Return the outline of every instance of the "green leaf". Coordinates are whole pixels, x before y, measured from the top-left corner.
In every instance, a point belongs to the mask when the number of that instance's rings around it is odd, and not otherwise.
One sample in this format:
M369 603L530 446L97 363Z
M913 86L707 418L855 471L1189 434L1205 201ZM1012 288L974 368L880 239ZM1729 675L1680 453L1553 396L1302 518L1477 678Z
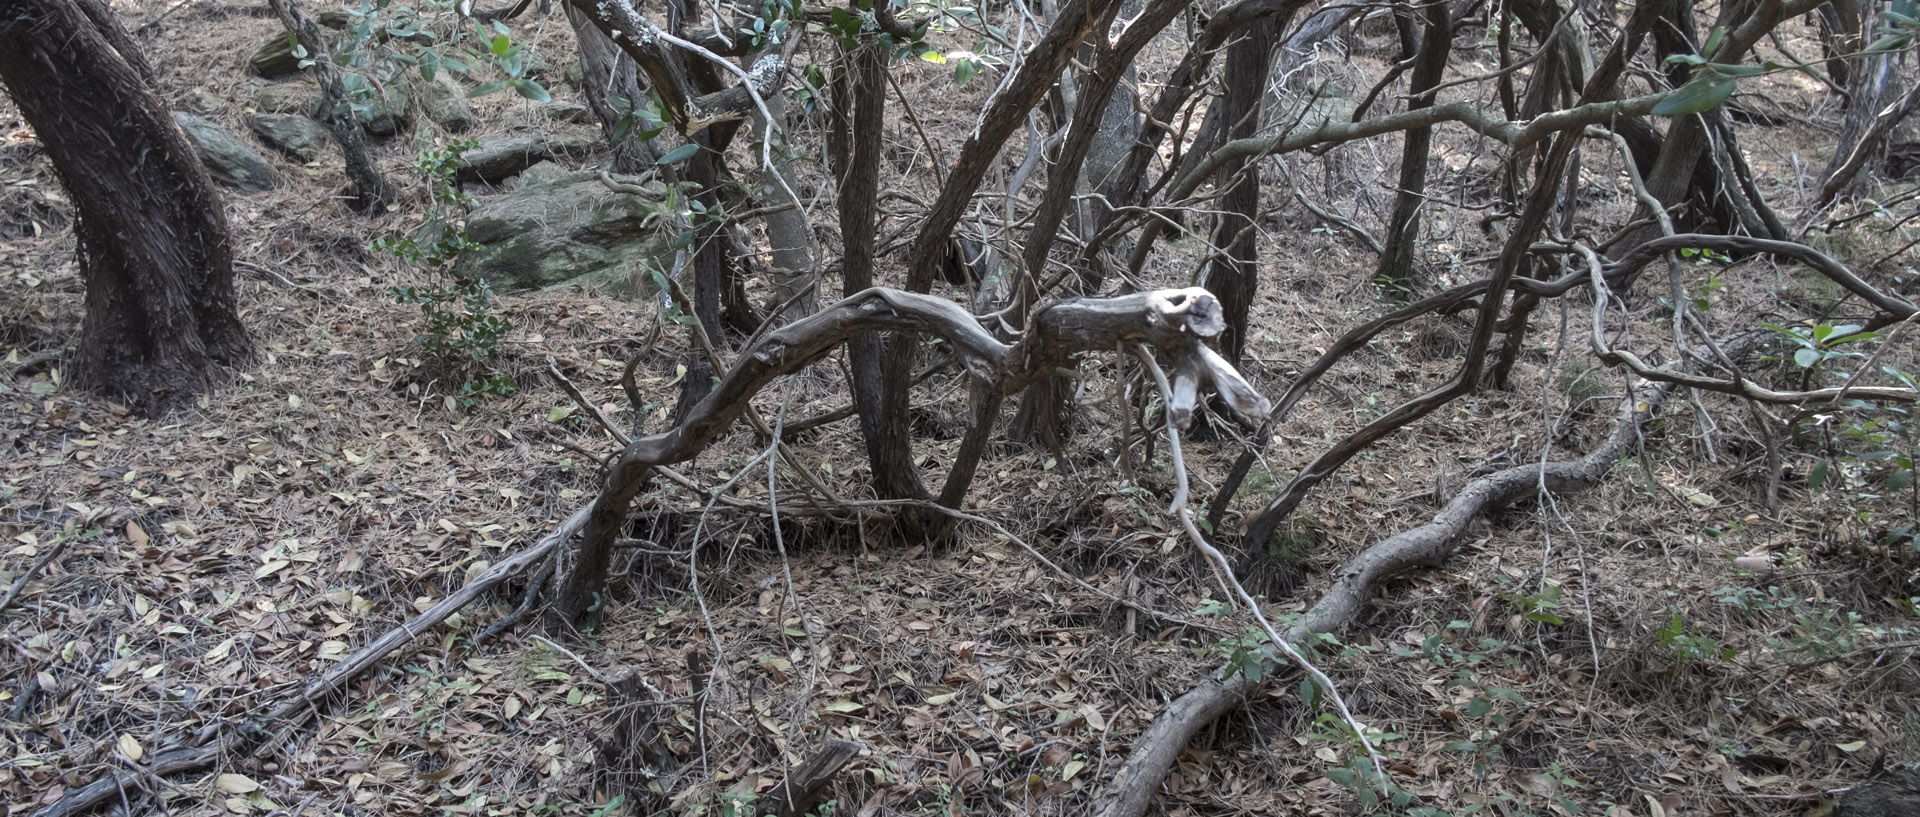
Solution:
M1716 26L1710 33L1708 38L1702 48L1702 53L1709 57L1715 54L1724 40L1727 30L1725 26Z
M476 98L486 96L498 92L507 88L509 83L503 80L495 80L480 85L470 90L467 94L467 98Z
M497 56L504 56L510 49L512 45L511 38L504 34L500 34L492 38L490 45L492 53Z
M1650 112L1656 115L1676 116L1695 114L1709 110L1723 103L1731 94L1735 88L1734 78L1714 73L1702 73L1661 101Z
M528 79L514 79L508 81L508 85L514 89L520 96L538 102L549 102L552 98L548 91L538 83Z
M662 166L674 164L693 157L699 151L699 145L690 142L679 147L662 156L657 160L656 164Z
M1802 368L1811 368L1819 363L1823 356L1818 349L1803 347L1795 351L1794 358L1795 363Z
M1896 33L1880 37L1871 44L1862 52L1864 56L1896 52L1906 49L1911 43L1912 37L1911 33Z
M551 408L547 414L547 422L552 423L559 423L567 419L578 407L570 402L567 406Z
M1886 481L1886 492L1891 493L1896 493L1908 487L1913 481L1913 469L1903 469L1894 472Z
M1820 491L1828 477L1831 461L1823 459L1816 462L1810 472L1807 480L1809 489L1815 491Z
M929 49L919 55L920 59L935 64L943 64L947 62L946 56L942 53L936 50Z
M1735 77L1746 77L1757 76L1765 73L1766 69L1759 66L1719 63L1708 63L1711 70L1718 74Z

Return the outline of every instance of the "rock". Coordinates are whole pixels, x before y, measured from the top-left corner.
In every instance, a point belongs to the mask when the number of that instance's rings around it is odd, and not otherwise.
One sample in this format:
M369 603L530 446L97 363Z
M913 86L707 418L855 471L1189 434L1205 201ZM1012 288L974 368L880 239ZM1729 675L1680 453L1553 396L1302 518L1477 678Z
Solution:
M550 73L551 67L547 60L536 50L529 47L523 53L523 75L526 79L535 80L540 80Z
M592 111L584 104L568 101L558 101L542 106L541 110L550 118L555 121L576 124L595 124Z
M303 163L313 162L327 143L329 136L325 128L318 122L297 114L256 114L248 119L249 127L262 142L294 160Z
M235 136L206 119L190 113L174 112L174 118L184 131L215 182L245 192L258 192L272 189L279 184L279 177L264 157L240 141Z
M227 102L205 86L196 86L188 91L188 96L191 106L199 112L205 114L214 114L219 112L227 106Z
M300 73L299 58L294 55L292 44L284 31L275 35L259 47L249 59L248 69L253 75L270 79L285 77Z
M1832 814L1836 817L1910 817L1920 813L1920 765L1910 769L1895 770L1878 781L1852 788L1836 802Z
M455 270L486 280L497 292L589 285L620 297L636 296L635 272L644 261L656 264L671 257L672 250L646 221L660 205L658 200L612 192L597 179L597 171L568 171L548 161L526 168L514 190L485 203L469 215L466 224L468 237L484 247L461 255ZM615 175L615 180L642 186L640 179ZM645 182L646 190L665 192L659 182Z
M427 117L450 133L460 133L470 129L476 121L463 86L447 72L439 72L433 82L424 83L420 88L421 108Z
M385 81L373 92L370 109L363 113L365 131L374 136L391 136L403 130L410 121L412 108L412 95L409 84L397 75L392 79Z
M263 85L254 90L252 105L258 113L296 113L309 116L313 111L319 99L318 89L308 82L289 82Z
M559 156L585 154L600 142L598 129L568 127L559 129L552 134L518 134L483 140L480 146L466 153L455 173L459 181L483 181L494 182L519 173L539 162Z

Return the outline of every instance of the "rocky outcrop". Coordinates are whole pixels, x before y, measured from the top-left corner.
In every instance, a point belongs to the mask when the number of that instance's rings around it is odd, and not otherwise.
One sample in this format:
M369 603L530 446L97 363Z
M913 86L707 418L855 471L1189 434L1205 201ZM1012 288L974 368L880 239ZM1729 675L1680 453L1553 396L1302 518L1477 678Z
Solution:
M431 82L423 83L419 88L421 108L426 117L450 133L460 133L469 130L475 123L475 116L467 98L465 89L450 73L442 72Z
M636 275L643 262L659 264L673 253L664 240L646 220L660 206L659 199L613 192L600 182L597 170L568 171L548 161L526 169L509 193L490 200L470 214L466 226L468 237L484 247L461 255L457 270L485 280L498 292L564 287L588 287L621 297L635 297ZM616 181L629 185L643 185L638 178L615 176ZM646 182L643 189L665 193L659 182Z
M465 153L455 175L461 181L477 181L496 182L520 173L537 163L558 157L579 157L590 151L601 140L598 129L568 127L556 129L552 134L533 133L508 135L484 140L480 146Z
M299 58L294 55L293 44L284 32L274 36L261 45L249 59L248 70L252 75L270 79L291 76L300 73Z
M215 182L243 192L261 192L278 186L280 178L264 157L230 133L207 119L190 113L174 112L174 118L184 131L193 147Z
M251 104L258 113L293 113L309 116L313 113L319 97L318 89L310 83L301 81L262 85L254 90Z
M296 161L306 163L314 161L327 143L329 136L325 128L317 122L299 114L262 113L251 116L248 121L249 127L263 143Z
M373 91L370 107L362 113L365 132L375 136L392 136L404 130L410 122L413 104L411 86L401 77L397 75L383 83Z

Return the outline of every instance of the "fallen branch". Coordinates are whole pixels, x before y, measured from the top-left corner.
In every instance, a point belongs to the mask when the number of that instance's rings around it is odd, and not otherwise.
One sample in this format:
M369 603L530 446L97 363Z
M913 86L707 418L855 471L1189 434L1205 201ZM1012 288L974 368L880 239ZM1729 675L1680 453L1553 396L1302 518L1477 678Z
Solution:
M837 739L828 741L822 749L808 760L792 770L785 780L761 799L756 813L773 817L797 817L811 813L820 800L826 786L838 772L862 750L861 744Z
M1495 509L1546 490L1561 494L1584 489L1598 483L1672 391L1671 382L1646 383L1623 401L1614 429L1601 444L1580 459L1508 468L1470 483L1427 524L1395 535L1372 546L1351 560L1338 574L1333 584L1284 637L1291 643L1346 629L1380 583L1418 567L1435 567L1444 561L1473 520ZM1133 744L1132 753L1094 809L1102 817L1138 817L1146 811L1170 767L1193 736L1221 715L1243 704L1261 685L1245 674L1226 670L1209 678L1171 703Z
M272 724L282 732L300 727L315 710L317 702L334 693L392 653L410 643L503 582L538 563L585 524L587 513L584 509L570 516L561 526L522 551L495 564L483 574L423 612L398 625L306 683L297 693L235 732L219 735L202 745L158 753L143 769L113 772L71 792L38 813L35 817L65 817L87 811L117 798L126 790L137 789L141 778L206 771L229 752L245 752L269 734L265 725Z
M16 599L35 575L54 561L78 539L68 538L61 540L51 548L15 579L4 596L0 596L0 612L4 612Z

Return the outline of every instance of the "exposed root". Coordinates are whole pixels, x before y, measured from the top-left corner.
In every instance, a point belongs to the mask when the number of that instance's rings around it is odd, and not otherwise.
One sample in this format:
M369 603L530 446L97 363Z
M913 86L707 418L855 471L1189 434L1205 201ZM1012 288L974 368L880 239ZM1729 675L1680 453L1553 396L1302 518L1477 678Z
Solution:
M1285 636L1292 643L1323 633L1339 632L1351 623L1380 583L1416 568L1442 564L1475 518L1545 489L1559 494L1582 490L1597 484L1623 452L1639 437L1640 430L1674 388L1668 381L1644 384L1623 401L1614 428L1602 443L1580 459L1511 467L1469 483L1427 524L1395 535L1366 549L1341 569L1333 584ZM1175 760L1194 735L1222 715L1240 706L1260 685L1245 674L1222 671L1172 702L1134 743L1131 755L1096 805L1095 813L1107 817L1138 817L1145 812Z

